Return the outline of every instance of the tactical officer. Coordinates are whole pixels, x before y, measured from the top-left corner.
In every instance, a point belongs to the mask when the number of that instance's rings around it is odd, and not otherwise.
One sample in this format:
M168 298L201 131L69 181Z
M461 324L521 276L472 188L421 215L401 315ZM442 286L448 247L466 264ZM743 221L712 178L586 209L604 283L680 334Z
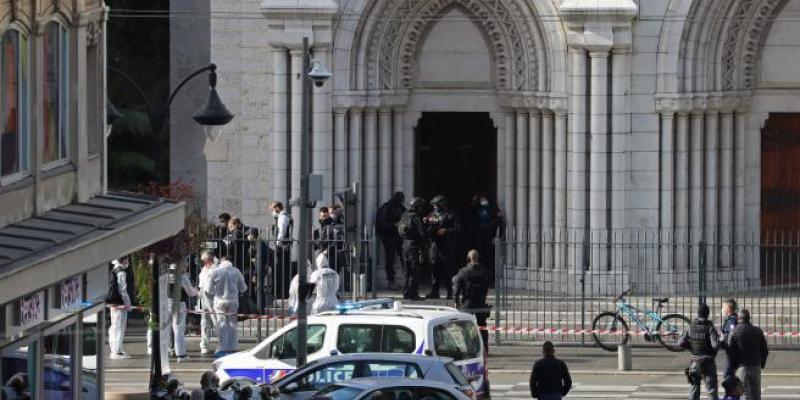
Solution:
M411 201L410 207L402 216L397 225L398 234L403 239L402 250L406 277L403 292L404 299L415 300L422 300L418 293L418 287L417 274L420 269L420 265L424 259L424 252L427 246L429 240L423 219L427 213L428 203L422 198L416 198Z
M402 261L401 247L403 239L398 235L397 224L406 210L404 206L405 197L403 192L399 191L394 194L390 200L385 203L378 209L376 219L376 229L384 248L386 273L390 288L393 290L395 274L394 266L395 258L399 255Z
M431 239L429 250L429 260L431 264L431 289L426 298L438 299L440 286L445 286L447 291L447 299L453 299L453 294L451 282L454 272L453 264L455 259L457 237L460 232L460 222L457 216L449 210L446 198L442 194L434 197L431 203L434 208L433 213L425 219Z
M708 319L710 312L708 305L704 303L698 307L698 318L693 321L688 329L680 339L679 347L691 349L692 357L691 365L685 371L689 382L692 386L690 394L690 400L700 400L700 385L704 379L710 400L718 400L718 394L717 373L715 361L715 357L720 345L719 335L712 322Z
M489 306L486 302L490 279L489 278L490 274L487 268L480 264L480 257L477 250L471 249L467 255L467 266L459 271L458 273L452 280L455 293L455 303L457 308L464 308L466 312L469 312L475 315L477 322L480 327L485 327L489 314ZM486 351L488 354L488 333L485 329L481 328L481 334Z

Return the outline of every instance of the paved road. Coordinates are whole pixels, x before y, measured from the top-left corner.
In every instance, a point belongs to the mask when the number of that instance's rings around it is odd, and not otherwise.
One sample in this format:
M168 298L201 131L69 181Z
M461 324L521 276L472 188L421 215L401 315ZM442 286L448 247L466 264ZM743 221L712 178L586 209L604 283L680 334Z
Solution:
M648 375L625 373L627 374L577 374L573 376L574 388L565 399L591 399L672 400L688 398L688 386L683 376L673 375ZM500 374L490 374L492 385L493 399L515 400L520 399L531 399L526 376L521 374ZM763 383L762 398L766 400L779 399L785 400L790 399L795 400L800 399L800 380L796 377L766 377Z

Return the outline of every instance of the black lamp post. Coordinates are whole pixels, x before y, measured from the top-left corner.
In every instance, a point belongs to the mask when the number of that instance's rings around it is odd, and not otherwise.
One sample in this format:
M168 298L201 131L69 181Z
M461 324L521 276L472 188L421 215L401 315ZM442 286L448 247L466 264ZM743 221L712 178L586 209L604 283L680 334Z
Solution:
M108 67L109 71L115 73L130 84L139 94L145 102L152 130L156 136L154 152L156 159L156 182L163 183L164 173L161 142L164 130L169 120L169 110L176 95L188 81L204 72L209 71L209 91L204 106L193 115L193 119L202 126L218 126L225 125L235 117L230 113L222 102L216 90L217 79L216 65L212 63L207 66L196 70L188 75L172 90L166 103L161 107L157 109L153 107L152 103L140 86L126 74L112 67ZM152 349L150 385L150 394L156 393L162 378L160 343L160 336L156 328L152 333ZM151 309L150 313L151 323L159 327L159 281L160 269L157 257L151 256L150 262L153 285L151 292ZM107 123L112 124L122 116L110 101L107 104Z
M207 71L209 72L209 91L204 106L193 115L193 119L202 126L216 126L225 125L235 117L230 113L222 102L216 90L217 79L216 64L212 63L207 66L198 69L186 76L171 92L166 103L159 107L155 107L141 87L129 76L123 72L113 67L108 67L108 71L114 73L127 82L137 91L145 103L151 128L155 136L153 152L155 159L155 180L159 183L164 183L167 176L165 169L162 144L164 132L169 121L171 105L179 91L193 78ZM110 124L121 116L115 107L109 102L107 108L107 120Z

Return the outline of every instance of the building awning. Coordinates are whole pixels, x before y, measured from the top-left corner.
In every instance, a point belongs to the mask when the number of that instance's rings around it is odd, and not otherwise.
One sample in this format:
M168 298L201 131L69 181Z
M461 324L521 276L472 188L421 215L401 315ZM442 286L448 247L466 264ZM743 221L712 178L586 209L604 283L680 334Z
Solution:
M174 235L184 229L185 203L129 193L108 193L91 198L88 202L67 205L27 219L0 228L0 304L7 302L91 269L99 265Z

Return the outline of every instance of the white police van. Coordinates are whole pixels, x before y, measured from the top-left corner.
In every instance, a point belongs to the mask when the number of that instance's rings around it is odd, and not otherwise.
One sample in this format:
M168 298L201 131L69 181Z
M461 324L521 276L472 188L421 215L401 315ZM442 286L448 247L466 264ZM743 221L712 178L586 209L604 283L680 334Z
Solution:
M336 354L367 353L402 353L427 354L452 358L470 380L478 397L489 397L489 385L485 351L475 317L450 307L405 304L389 299L381 299L356 302L340 303L334 311L308 316L307 352L309 361ZM274 333L252 349L222 357L214 361L214 368L222 384L231 379L245 379L260 383L272 383L282 378L295 369L297 333L295 321Z

